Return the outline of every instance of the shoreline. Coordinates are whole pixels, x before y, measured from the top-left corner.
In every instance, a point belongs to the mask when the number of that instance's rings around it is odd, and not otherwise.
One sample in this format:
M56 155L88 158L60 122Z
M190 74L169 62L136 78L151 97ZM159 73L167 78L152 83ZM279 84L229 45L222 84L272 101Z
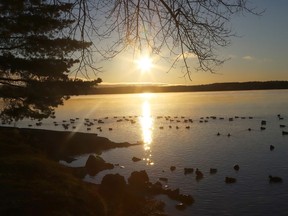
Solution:
M82 154L93 153L100 153L103 151L114 148L120 148L141 145L141 143L136 143L132 144L127 142L119 142L121 143L114 142L105 137L98 136L97 134L79 132L69 131L57 131L45 129L31 128L20 128L8 127L0 126L0 133L11 132L11 130L17 133L23 137L24 141L28 143L33 147L45 152L46 152L49 157L59 160L67 157L71 157Z
M0 214L7 215L72 215L111 216L115 215L122 216L128 215L133 212L139 216L146 215L147 210L152 214L164 216L164 203L155 199L151 196L159 190L159 186L150 182L148 176L143 175L143 171L131 173L130 179L127 183L123 177L118 174L114 175L109 175L99 184L93 184L83 181L83 174L86 175L89 170L88 159L85 166L86 167L76 168L67 167L54 160L60 155L65 156L71 155L79 150L78 154L86 152L91 153L92 159L92 165L100 166L97 168L93 167L92 172L96 171L100 167L105 169L107 165L112 166L101 158L92 154L96 151L101 151L113 148L134 146L136 144L122 143L115 143L106 138L84 133L62 132L37 129L23 129L8 127L0 127L0 185L1 189L0 198L3 202L0 203ZM165 191L165 193L171 193L178 199L183 199L187 202L193 202L193 198L184 196L177 191ZM75 148L78 142L86 143L79 148Z
M264 82L256 81L249 82L237 82L217 83L198 85L152 85L154 84L146 85L123 85L107 86L103 86L99 85L99 86L85 93L85 95L98 94L120 94L141 93L148 93L146 92L155 93L161 93L194 92L201 92L234 91L238 91L261 90L283 90L288 89L288 81L262 81Z

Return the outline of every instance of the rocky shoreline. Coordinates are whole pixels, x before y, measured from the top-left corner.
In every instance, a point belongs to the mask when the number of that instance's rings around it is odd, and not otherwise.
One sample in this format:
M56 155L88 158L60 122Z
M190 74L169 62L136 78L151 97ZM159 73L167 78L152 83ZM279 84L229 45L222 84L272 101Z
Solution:
M41 129L21 128L4 127L0 127L0 133L6 133L13 130L14 133L21 135L22 139L30 145L46 153L50 157L57 160L73 160L72 156L79 155L89 153L100 153L102 151L114 148L129 147L141 144L141 143L130 144L129 142L118 143L110 141L108 138L98 136L97 134L63 131L54 131Z
M91 215L164 215L164 203L153 198L155 196L161 194L167 195L171 199L178 201L180 203L175 207L181 210L194 203L193 197L189 195L185 195L180 193L179 189L173 189L165 188L160 181L153 183L149 181L149 177L145 170L132 172L127 182L124 177L118 174L107 174L99 185L94 185L81 181L86 174L95 175L99 172L106 169L113 169L114 165L106 162L99 156L94 156L105 150L121 147L130 147L141 143L132 144L128 143L115 143L106 138L91 134L71 132L65 132L43 130L6 127L0 127L0 144L2 159L2 163L0 167L0 174L4 180L0 181L0 185L10 188L9 195L4 193L1 195L6 197L5 205L0 205L0 213L13 213L15 208L17 212L26 211L30 214L54 215L52 210L61 204L58 202L53 203L51 209L38 206L44 206L55 198L57 200L62 198L63 194L71 194L71 203L77 202L78 198L73 195L75 191L74 186L77 188L84 187L82 193L90 194L93 199L96 199L96 203L93 207L88 203L87 211L91 211ZM60 160L73 161L73 156L87 153L91 154L88 159L85 166L78 168L64 167L57 162ZM20 204L13 207L15 198L13 194L22 197L26 192L32 197L43 197L39 203L34 203L33 199L28 202L24 199L19 201ZM71 208L70 204L62 204L62 209L58 210L63 213L69 212L75 214ZM34 184L32 190L30 183L41 181L46 182L44 187ZM19 183L19 179L21 179L21 187L15 189L14 185ZM48 196L46 195L53 192L53 196ZM69 180L65 180L68 174ZM72 188L71 182L74 182Z

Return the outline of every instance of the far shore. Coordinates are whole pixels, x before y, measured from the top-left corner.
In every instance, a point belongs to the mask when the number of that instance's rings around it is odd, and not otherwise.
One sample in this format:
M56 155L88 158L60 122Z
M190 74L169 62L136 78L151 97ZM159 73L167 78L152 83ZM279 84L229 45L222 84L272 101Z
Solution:
M237 82L221 83L217 83L201 85L164 85L144 84L118 85L110 86L100 85L96 87L88 92L85 92L85 94L117 94L138 93L153 93L176 92L203 92L208 91L206 92L215 91L236 91L259 90L273 90L288 89L288 81L268 81L262 82L254 81L252 82Z

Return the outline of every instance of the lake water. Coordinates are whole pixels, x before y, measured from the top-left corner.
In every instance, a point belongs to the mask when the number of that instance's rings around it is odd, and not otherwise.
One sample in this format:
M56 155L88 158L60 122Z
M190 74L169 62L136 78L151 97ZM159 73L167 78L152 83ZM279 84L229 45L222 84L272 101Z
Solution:
M145 169L150 177L150 182L155 182L161 177L168 177L167 187L174 189L179 188L181 193L193 195L195 203L182 212L175 209L176 202L170 200L164 196L157 197L167 203L166 208L168 215L254 215L288 215L288 135L282 135L282 131L288 131L288 90L272 90L268 91L240 91L218 92L138 94L108 95L96 95L73 97L56 110L56 119L45 120L40 128L55 130L63 130L62 125L54 126L53 121L61 122L73 118L79 118L74 123L76 131L95 133L116 142L127 141L133 143L141 141L145 144L127 148L118 148L104 152L101 156L108 162L121 165L111 170L102 172L95 176L86 176L85 181L99 183L106 173L119 173L127 178L132 171ZM204 178L196 182L195 173L184 176L184 168L199 168L204 174ZM88 155L79 155L76 160L69 166L84 166ZM274 184L269 183L268 175L281 176L284 183ZM237 178L237 182L233 184L226 184L224 180L226 176ZM17 124L23 127L32 123L27 120ZM218 172L212 176L209 172L210 168L217 168ZM95 124L87 129L85 118ZM143 161L135 162L131 160L133 156L140 157ZM240 166L239 172L232 169L236 163ZM170 166L176 166L176 171L170 171ZM270 145L276 146L274 150L270 151ZM261 125L262 120L266 120L266 125ZM105 123L97 123L100 119ZM261 126L266 128L261 130Z

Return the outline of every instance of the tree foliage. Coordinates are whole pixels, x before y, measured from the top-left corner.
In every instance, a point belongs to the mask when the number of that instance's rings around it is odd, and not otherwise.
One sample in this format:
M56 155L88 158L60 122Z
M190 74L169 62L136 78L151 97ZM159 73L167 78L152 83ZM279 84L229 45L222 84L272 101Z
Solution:
M234 15L243 13L261 14L261 12L257 12L247 0L107 0L103 1L95 0L75 0L73 9L75 17L78 21L76 29L81 32L83 38L87 33L92 31L102 43L107 39L108 48L104 49L100 49L99 44L95 49L106 58L113 57L130 46L137 51L149 50L152 53L162 57L171 59L171 69L179 63L183 66L185 75L191 78L191 73L193 69L214 72L214 67L222 64L225 60L218 56L217 48L229 46L231 37L235 35L231 29L230 22ZM189 61L193 58L198 59L198 64L191 65Z
M68 95L83 93L101 81L101 79L90 81L72 80L69 76L72 67L81 60L81 54L77 54L89 49L92 43L79 40L69 36L69 28L76 21L68 17L74 5L69 3L56 4L43 0L0 0L0 91L1 95L4 99L4 103L1 114L2 118L7 118L12 117L16 119L20 119L27 117L41 118L50 116L57 105L62 104L64 100L68 98Z

